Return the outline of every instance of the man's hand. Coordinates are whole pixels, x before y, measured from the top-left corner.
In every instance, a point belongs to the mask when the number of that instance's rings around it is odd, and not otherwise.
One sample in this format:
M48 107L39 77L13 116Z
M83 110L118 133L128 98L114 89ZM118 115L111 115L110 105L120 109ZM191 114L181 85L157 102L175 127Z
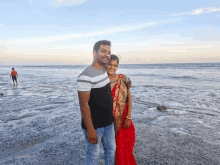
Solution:
M124 122L123 129L128 129L130 127L131 123L131 121L127 119L125 119Z
M88 140L87 138L88 142L89 142L93 144L97 144L98 142L98 137L95 129L91 130L87 130L87 134Z

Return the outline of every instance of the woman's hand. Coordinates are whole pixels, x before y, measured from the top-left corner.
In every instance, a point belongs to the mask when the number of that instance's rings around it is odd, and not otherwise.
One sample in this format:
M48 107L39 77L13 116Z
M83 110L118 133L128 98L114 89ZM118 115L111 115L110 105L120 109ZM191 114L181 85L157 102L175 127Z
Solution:
M125 119L124 122L123 129L128 129L129 128L131 124L131 120L127 119Z

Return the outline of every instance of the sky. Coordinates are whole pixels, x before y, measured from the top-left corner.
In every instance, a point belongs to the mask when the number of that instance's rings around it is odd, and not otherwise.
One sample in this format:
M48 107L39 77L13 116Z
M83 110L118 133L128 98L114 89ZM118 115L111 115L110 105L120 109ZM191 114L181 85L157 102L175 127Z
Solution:
M93 60L92 53L95 42L105 39L111 41L111 53L118 55L122 64L144 64L167 63L197 63L220 62L220 0L186 0L182 1L170 0L156 0L152 1L140 0L113 0L109 1L97 0L0 0L0 65L9 65L13 66L20 65L58 65L91 64Z

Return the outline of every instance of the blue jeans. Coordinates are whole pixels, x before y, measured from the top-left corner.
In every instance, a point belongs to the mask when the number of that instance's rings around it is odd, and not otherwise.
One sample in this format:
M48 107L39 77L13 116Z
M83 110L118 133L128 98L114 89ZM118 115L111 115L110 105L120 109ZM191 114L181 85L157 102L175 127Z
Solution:
M96 130L98 137L98 143L96 144L89 143L87 137L87 131L83 129L84 134L86 138L87 147L86 150L86 157L87 165L98 165L99 155L99 151L101 142L102 142L104 150L104 155L105 165L115 165L115 150L116 152L115 136L114 123L113 123L109 126L100 128L96 129Z

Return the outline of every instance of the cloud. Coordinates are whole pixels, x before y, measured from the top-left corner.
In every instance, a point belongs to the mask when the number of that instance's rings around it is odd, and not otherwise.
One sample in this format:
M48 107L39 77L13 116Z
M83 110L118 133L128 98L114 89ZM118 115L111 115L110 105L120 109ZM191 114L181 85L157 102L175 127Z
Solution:
M129 43L125 41L119 42L112 42L112 51L122 50L126 51L129 47L129 50L139 50L139 48L143 48L155 46L168 46L167 44L177 45L179 44L183 44L186 42L178 42L174 40L175 41L168 41L161 38L158 37L160 36L155 36L149 39L145 39L147 40L143 42L135 42ZM49 52L48 51L58 52L56 51L67 52L90 52L91 54L93 47L94 43L83 43L79 44L75 44L61 45L57 45L50 47L46 47L42 50ZM168 35L170 36L172 40L172 34ZM180 38L183 39L189 39L187 38Z
M120 60L122 64L129 63L175 63L194 62L198 62L198 59L204 59L199 62L220 62L219 54L220 50L220 41L208 41L186 40L182 40L176 41L175 39L167 41L168 40L156 37L143 42L135 43L118 42L112 41L112 52L120 57ZM82 44L63 45L59 45L49 48L34 50L35 51L27 49L19 50L18 51L17 47L9 48L11 47L6 48L4 45L0 45L0 49L1 48L5 50L0 53L1 57L1 62L9 64L13 60L16 64L20 62L26 62L30 64L37 62L41 64L44 62L50 64L58 62L65 64L91 64L92 60L92 50L94 43L80 43Z
M3 26L5 24L1 23L0 22L0 26Z
M56 53L57 50L64 52L68 52L69 51L74 52L72 51L76 52L80 51L80 52L84 51L82 52L90 52L94 49L93 48L94 43L85 43L83 44L75 44L65 45L59 46L61 45L51 47L49 48L44 49L44 51L53 51L53 49ZM113 43L113 47L117 49L118 48L137 47L138 46L146 46L150 44L148 43L123 43L117 42L119 43Z
M3 53L7 50L9 49L4 45L0 45L0 53Z
M220 11L220 7L217 8L213 7L201 7L203 8L196 9L191 11L178 13L171 14L170 16L175 16L190 15L197 15L205 13L210 13Z
M49 50L49 51L53 50L57 51L55 50L70 51L77 51L90 52L92 51L94 43L85 43L83 44L77 44L65 45L59 46L61 45L57 46L54 46L46 49L44 50Z
M27 44L38 44L49 43L59 41L76 38L83 37L87 37L103 35L112 34L116 33L129 31L143 28L156 25L158 23L156 22L148 22L150 23L145 23L134 26L126 26L109 29L102 31L93 32L89 33L81 34L74 34L58 35L46 37L32 38L23 39L19 39L12 41L8 41L8 43L12 43Z
M29 0L29 4L32 4L33 2L33 0Z
M3 53L5 53L6 49L7 50L9 49L4 45L0 45L0 54Z
M0 45L0 50L8 50L8 48L4 45Z
M76 5L81 4L86 2L88 0L53 0L53 4L54 6L58 6L65 5L63 6Z
M36 10L32 11L37 14L41 13L40 12Z

